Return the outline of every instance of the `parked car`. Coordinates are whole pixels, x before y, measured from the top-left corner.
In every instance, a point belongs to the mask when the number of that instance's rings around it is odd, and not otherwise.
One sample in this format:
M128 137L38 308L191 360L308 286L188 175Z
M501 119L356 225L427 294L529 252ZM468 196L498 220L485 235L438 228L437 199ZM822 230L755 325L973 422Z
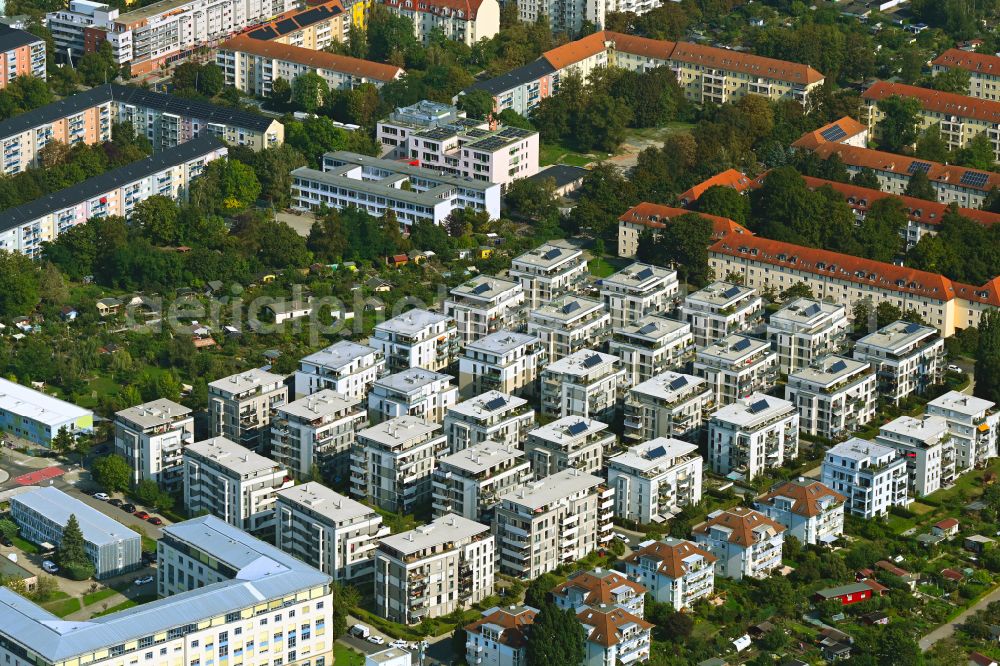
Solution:
M150 516L147 512L143 511L135 511L133 515L141 520L147 520L151 517Z
M57 573L59 571L59 567L55 563L50 560L44 560L41 565L44 571L51 574Z
M137 510L134 504L128 503L120 504L120 508L124 511L128 513L133 513Z
M961 367L958 366L954 364L949 364L947 367L947 371L955 373L964 374L964 372Z
M390 647L400 649L408 649L408 645L407 642L401 639L396 639L389 644Z
M362 638L368 638L370 635L370 629L366 626L360 623L354 625L350 628L349 633L354 636Z
M151 516L146 519L148 523L150 523L158 526L163 524L163 520L159 517L155 516Z
M134 584L137 585L144 585L154 582L154 577L150 575L135 579Z
M118 498L113 498L108 501L109 505L116 507L122 507L124 503L124 501Z
M14 545L11 539L4 534L0 533L0 542L3 546L10 547Z
M381 645L385 643L385 641L383 637L376 635L372 635L365 638L369 642L377 645Z
M108 501L110 500L110 496L106 493L102 492L96 492L98 493L94 493L93 497L96 499L103 501Z

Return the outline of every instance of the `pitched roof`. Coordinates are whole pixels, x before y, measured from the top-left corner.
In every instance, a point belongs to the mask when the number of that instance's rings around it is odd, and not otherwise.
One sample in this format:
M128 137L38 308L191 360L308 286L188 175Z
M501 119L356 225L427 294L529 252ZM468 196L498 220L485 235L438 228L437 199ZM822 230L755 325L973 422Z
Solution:
M848 115L840 119L827 124L811 132L807 132L790 145L791 147L812 150L825 143L840 143L847 139L867 131L868 127ZM836 139L828 139L827 136L840 136Z
M515 648L525 647L529 629L539 611L531 606L519 606L521 607L503 608L496 607L483 612L483 617L464 627L467 633L479 633L482 626L489 624L502 628L497 642Z
M403 4L408 0L384 0L384 5L420 12L462 18L466 20L475 20L483 0L419 0L415 3L411 2L409 7Z
M555 596L565 596L572 587L584 591L584 602L588 604L611 604L615 603L614 591L624 586L632 589L636 595L641 596L645 594L647 590L644 586L629 579L616 571L608 571L580 572L554 588L551 593Z
M398 67L366 60L269 41L255 39L246 34L242 34L221 44L218 50L240 52L264 57L292 62L319 69L324 69L363 77L384 82L394 80L403 74L404 70Z
M769 58L752 54L687 42L678 42L670 56L672 60L697 64L705 67L735 71L753 76L785 81L790 83L806 85L824 81L824 75L808 65Z
M713 237L718 239L737 234L752 235L750 231L728 218L706 214L686 209L645 202L635 205L620 216L618 221L639 224L652 228L664 228L672 218L690 214L698 215L711 221L713 226Z
M607 648L619 644L619 632L622 627L631 624L637 624L640 628L648 630L652 628L652 624L620 608L616 608L605 610L594 608L586 608L576 616L584 624L593 628L588 635L587 640Z
M256 27L246 33L252 38L259 40L272 40L304 29L315 24L344 14L344 8L340 0L326 0L319 4L307 5L305 9L286 12L276 17L268 23Z
M580 39L567 43L545 52L541 55L551 66L558 70L567 67L612 47L604 31L599 31L586 36Z
M843 503L846 498L842 495L832 490L820 481L804 480L791 480L777 486L759 500L764 503L772 502L776 497L783 497L792 500L792 512L800 516L813 517L821 514L820 500L831 497L834 503Z
M740 193L743 192L752 186L753 180L744 174L734 169L728 169L690 188L679 196L679 198L683 205L688 205L700 198L705 191L714 186L730 187Z
M696 534L705 534L713 527L724 527L730 530L728 541L739 546L748 547L756 543L753 535L755 530L762 527L773 531L777 534L784 532L786 528L781 524L754 510L744 507L735 507L720 512L692 530Z
M877 81L862 94L863 99L877 102L893 96L912 98L920 102L923 110L940 114L974 119L992 123L1000 123L1000 102L983 99L904 84L884 81Z
M520 86L540 79L555 72L555 68L544 58L539 58L520 67L490 79L475 82L465 89L466 93L475 90L482 90L496 96Z
M822 597L826 599L830 599L850 594L854 594L872 589L863 582L857 582L829 588L825 588L817 591L815 595Z
M693 555L700 555L706 563L711 564L717 561L717 557L690 541L674 539L669 539L648 544L625 558L626 562L636 563L643 558L651 559L660 562L657 566L657 571L672 579L681 578L687 571L687 564L684 560Z
M886 560L881 560L875 563L875 567L882 570L897 576L901 577L910 576L909 572L901 568Z
M947 518L938 522L933 526L942 529L949 529L954 528L959 526L959 521L954 518Z
M35 35L27 31L15 29L0 23L0 52L4 52L13 50L17 48L31 44L45 42L42 38Z
M933 65L950 68L959 68L975 73L1000 74L1000 57L993 55L966 51L951 47L932 61Z

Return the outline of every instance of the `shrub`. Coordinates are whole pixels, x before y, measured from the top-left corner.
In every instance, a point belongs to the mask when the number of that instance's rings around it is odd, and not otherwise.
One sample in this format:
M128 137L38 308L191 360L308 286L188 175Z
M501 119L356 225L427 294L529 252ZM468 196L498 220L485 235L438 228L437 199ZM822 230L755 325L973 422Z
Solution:
M68 578L78 581L86 580L94 576L95 570L94 566L89 560L82 562L72 562L63 567L63 571Z

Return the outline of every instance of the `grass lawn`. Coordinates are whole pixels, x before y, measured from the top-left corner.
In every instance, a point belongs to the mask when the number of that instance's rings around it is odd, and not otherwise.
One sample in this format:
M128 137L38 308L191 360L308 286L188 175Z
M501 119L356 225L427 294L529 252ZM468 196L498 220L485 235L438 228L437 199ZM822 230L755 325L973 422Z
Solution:
M567 147L560 144L550 144L542 143L539 149L539 163L543 166L557 163L583 167L592 162L609 158L611 154L599 152L585 154L577 152Z
M100 612L94 614L92 617L97 617L110 614L118 611L123 610L155 600L157 597L154 595L146 595L135 598L137 599L129 599L123 602Z
M662 140L667 136L674 133L691 131L696 126L692 123L680 122L669 122L665 126L652 128L630 129L626 130L625 139L626 143L637 140L650 141Z
M106 588L84 595L83 602L85 607L104 600L117 594L117 590L110 588Z
M49 611L55 615L62 618L81 609L80 598L73 597L43 604L43 608Z
M917 501L914 501L907 507L909 511L913 512L919 516L924 515L934 510L934 507Z
M91 390L90 394L80 396L78 402L82 407L89 408L96 407L102 397L117 394L121 388L119 384L109 376L100 375L92 379L88 382L88 386Z
M619 264L627 264L631 262L616 259L596 258L588 262L588 267L591 274L600 278L608 277L622 268Z
M361 654L339 643L335 643L333 651L334 653L334 664L337 666L363 666L365 659Z
M17 548L28 554L36 554L40 552L40 550L36 545L14 535L11 540L16 548Z

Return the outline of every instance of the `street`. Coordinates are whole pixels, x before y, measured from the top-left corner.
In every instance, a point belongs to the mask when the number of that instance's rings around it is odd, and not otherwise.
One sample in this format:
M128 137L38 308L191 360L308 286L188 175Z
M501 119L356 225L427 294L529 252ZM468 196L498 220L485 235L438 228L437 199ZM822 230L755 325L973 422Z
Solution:
M1000 600L1000 588L997 588L983 598L971 607L960 614L951 621L937 628L919 640L919 645L922 651L926 651L937 642L953 635L957 626L963 624L967 618L986 607L990 603L994 601Z

